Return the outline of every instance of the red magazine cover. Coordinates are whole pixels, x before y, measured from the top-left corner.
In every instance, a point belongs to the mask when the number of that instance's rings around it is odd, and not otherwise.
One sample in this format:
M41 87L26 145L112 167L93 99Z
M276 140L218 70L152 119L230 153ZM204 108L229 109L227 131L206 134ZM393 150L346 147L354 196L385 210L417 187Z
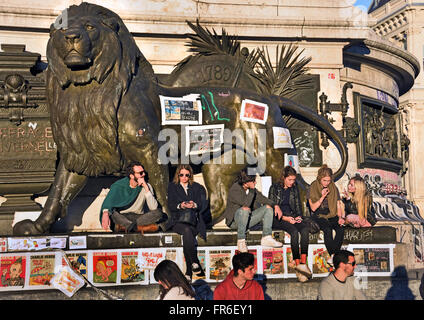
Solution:
M117 283L117 252L93 252L93 282L98 283Z
M284 266L283 253L283 249L267 249L262 251L263 267L263 273L266 274L284 274Z
M1 278L0 287L4 287L15 286L23 287L25 282L26 264L26 256L2 256L0 262L0 270Z

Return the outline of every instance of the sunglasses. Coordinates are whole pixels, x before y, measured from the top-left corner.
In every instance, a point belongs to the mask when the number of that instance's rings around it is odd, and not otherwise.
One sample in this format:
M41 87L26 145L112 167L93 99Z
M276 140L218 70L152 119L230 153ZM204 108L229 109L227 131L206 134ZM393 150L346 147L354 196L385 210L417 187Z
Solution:
M188 174L179 174L179 177L189 177L192 175Z
M142 175L145 174L145 171L141 171L139 172L134 172L134 174L138 174Z
M352 261L354 262L349 262L345 263L348 264L352 265L352 267L356 265L356 261Z

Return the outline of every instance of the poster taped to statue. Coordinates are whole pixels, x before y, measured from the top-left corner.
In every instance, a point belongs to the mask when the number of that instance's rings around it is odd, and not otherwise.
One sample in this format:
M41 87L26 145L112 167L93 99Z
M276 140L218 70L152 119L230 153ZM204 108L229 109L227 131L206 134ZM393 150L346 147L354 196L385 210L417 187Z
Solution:
M213 152L219 151L224 140L224 124L217 125L193 126L186 126L185 129L186 142L185 155L198 155Z
M262 103L247 99L243 99L240 114L240 119L245 121L257 123L261 124L265 124L267 120L269 109L268 105L264 103Z
M179 97L168 97L159 95L161 106L161 125L177 125L202 124L202 110L201 103L199 99L199 95L192 94L187 96Z
M291 149L294 147L293 146L289 129L280 127L272 127L273 131L273 135L274 141L273 148L275 149L284 148Z

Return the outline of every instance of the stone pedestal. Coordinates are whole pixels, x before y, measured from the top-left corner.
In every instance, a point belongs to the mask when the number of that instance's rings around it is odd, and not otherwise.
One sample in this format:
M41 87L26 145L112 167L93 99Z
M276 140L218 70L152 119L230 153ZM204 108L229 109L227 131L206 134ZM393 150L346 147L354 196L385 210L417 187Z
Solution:
M42 193L48 190L54 178L56 162L56 147L52 135L45 93L45 80L42 72L46 64L41 62L39 54L25 51L25 45L6 45L2 44L0 55L0 194L7 200L0 205L1 234L10 234L14 211L36 211L41 210L41 206L33 200L34 195Z

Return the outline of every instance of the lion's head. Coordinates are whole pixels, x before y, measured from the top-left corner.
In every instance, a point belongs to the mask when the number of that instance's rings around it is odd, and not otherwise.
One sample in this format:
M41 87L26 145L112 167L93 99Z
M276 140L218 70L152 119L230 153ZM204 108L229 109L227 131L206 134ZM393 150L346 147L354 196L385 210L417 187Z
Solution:
M86 84L94 80L101 84L112 71L119 73L122 78L121 81L127 85L136 71L136 66L139 58L145 59L139 50L133 38L119 16L103 7L84 2L78 6L70 6L67 11L65 27L57 29L53 23L50 29L50 39L47 46L47 56L49 64L49 69L63 87L73 84L78 85Z
M67 10L65 27L57 28L52 24L47 50L48 67L47 72L47 86L53 134L66 169L82 174L91 175L115 172L120 169L122 160L117 140L117 110L122 97L127 91L135 76L153 76L153 70L138 48L132 36L118 15L103 7L83 2L80 6L70 6Z

